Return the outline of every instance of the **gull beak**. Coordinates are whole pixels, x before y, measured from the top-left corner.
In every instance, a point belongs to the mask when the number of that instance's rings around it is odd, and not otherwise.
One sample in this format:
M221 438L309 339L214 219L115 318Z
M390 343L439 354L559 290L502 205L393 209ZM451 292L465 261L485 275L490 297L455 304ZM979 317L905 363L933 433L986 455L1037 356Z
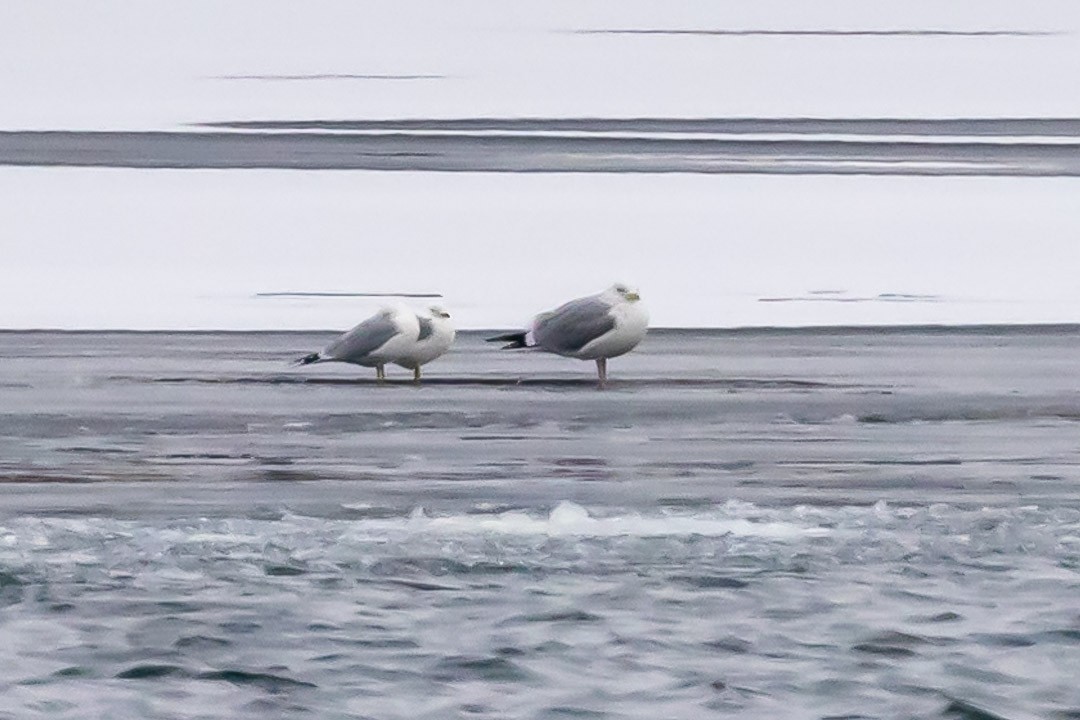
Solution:
M624 296L628 301L635 302L640 300L640 295L636 292L629 292Z

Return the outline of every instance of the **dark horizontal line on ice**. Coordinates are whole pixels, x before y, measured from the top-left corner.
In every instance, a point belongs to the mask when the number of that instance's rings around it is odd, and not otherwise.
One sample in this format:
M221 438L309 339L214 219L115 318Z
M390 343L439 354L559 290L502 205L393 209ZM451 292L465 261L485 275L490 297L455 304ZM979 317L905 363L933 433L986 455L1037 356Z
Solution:
M781 36L838 37L963 37L968 38L991 37L1041 37L1065 35L1062 31L1008 29L959 30L937 29L726 29L697 29L693 28L673 29L647 28L614 28L612 29L585 29L569 31L573 34L586 35L601 35L605 34L628 35L719 36Z
M405 292L401 293L377 292L319 292L315 291L307 292L301 291L297 292L283 291L281 292L264 292L256 293L254 297L267 298L280 298L297 297L301 298L314 297L352 298L356 297L361 298L442 298L440 293L413 293Z
M822 325L790 326L698 327L655 327L649 329L649 337L666 336L734 337L742 336L837 335L907 336L917 335L1065 336L1080 335L1080 323L1049 323L1019 324L998 324ZM286 329L140 329L110 328L78 329L48 328L0 328L0 334L57 335L127 335L214 336L255 335L269 337L286 337L332 335L340 334L342 328ZM506 328L473 328L458 330L458 336L481 338L508 331Z
M444 79L449 76L437 74L361 74L339 73L322 73L320 74L287 74L279 75L271 74L231 75L212 76L207 79L229 81L310 81L333 80L385 80L389 81L406 80L421 80Z
M569 118L546 118L534 117L506 118L488 117L447 119L425 118L378 119L300 119L229 121L202 123L200 127L251 130L422 131L488 132L501 130L519 132L601 132L759 134L763 133L875 135L1063 136L1080 136L1080 118L1031 117L1027 118L862 118L793 117L787 118L748 117L708 118L636 117L614 118L591 117Z
M383 134L183 132L26 132L0 132L0 165L31 167L112 167L138 169L249 169L459 172L652 174L665 173L824 175L992 176L1035 177L1080 176L1080 137L1070 142L990 142L965 138L941 142L887 139L740 139L722 138L489 136Z
M372 376L346 377L305 376L299 375L192 376L143 377L118 375L108 377L109 382L180 384L241 385L288 385L385 386L417 387L411 378L389 379L381 383ZM614 388L691 388L727 390L748 389L806 390L823 389L867 389L871 386L782 378L778 379L731 378L723 379L695 378L627 378L613 380L608 383ZM420 386L570 388L596 388L595 377L584 376L573 378L541 378L469 376L439 377L425 377Z
M824 303L935 303L945 300L942 296L926 294L884 293L874 296L847 296L836 294L811 293L805 296L787 296L765 297L758 298L758 302L765 303L796 303L801 302Z

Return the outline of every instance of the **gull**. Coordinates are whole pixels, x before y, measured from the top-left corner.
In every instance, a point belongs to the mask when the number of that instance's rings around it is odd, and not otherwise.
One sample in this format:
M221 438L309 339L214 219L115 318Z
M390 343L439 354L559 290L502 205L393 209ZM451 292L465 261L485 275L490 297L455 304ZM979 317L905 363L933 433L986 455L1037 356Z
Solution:
M398 365L414 371L414 381L419 384L421 376L421 366L430 362L441 356L449 349L455 338L456 332L450 320L450 314L440 306L431 306L426 314L416 314L419 327L419 333L416 341L393 361Z
M648 316L637 291L621 284L617 284L598 294L573 300L553 310L536 315L530 329L489 338L488 341L508 342L503 349L529 348L534 347L563 356L596 361L600 389L605 386L607 379L607 359L625 354L634 348L646 335L648 324Z
M385 380L385 365L398 359L417 341L420 331L420 324L414 312L400 308L384 308L336 339L321 352L312 353L297 361L298 366L324 362L342 362L376 368L376 376L379 381Z

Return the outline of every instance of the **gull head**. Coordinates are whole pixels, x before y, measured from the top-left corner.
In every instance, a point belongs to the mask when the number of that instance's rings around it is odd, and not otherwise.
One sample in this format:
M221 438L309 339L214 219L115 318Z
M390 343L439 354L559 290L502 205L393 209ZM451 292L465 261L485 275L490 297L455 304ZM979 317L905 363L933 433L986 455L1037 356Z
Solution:
M445 309L440 306L434 305L429 308L429 311L432 317L435 318L449 319L451 316Z
M621 283L617 283L610 288L607 292L615 299L628 302L636 302L640 300L640 295L636 289Z

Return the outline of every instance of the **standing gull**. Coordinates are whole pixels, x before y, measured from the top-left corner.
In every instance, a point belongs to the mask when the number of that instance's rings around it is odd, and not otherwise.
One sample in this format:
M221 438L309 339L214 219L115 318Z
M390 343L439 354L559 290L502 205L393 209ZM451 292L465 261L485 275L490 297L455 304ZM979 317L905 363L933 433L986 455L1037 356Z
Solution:
M600 387L604 388L607 378L607 359L625 354L634 348L646 335L648 324L648 315L636 291L621 284L616 284L602 293L573 300L553 310L536 316L530 330L493 337L487 340L507 342L503 349L525 348L534 347L563 356L596 361Z
M450 314L438 306L432 306L429 310L429 314L417 314L419 333L417 340L394 361L397 365L414 370L414 381L419 383L421 376L421 366L441 356L449 349L455 338L456 332L450 320Z
M324 351L310 354L297 361L300 366L323 362L344 362L367 367L375 367L377 380L385 380L385 364L394 362L417 341L421 327L414 312L399 308L385 308L334 340Z

